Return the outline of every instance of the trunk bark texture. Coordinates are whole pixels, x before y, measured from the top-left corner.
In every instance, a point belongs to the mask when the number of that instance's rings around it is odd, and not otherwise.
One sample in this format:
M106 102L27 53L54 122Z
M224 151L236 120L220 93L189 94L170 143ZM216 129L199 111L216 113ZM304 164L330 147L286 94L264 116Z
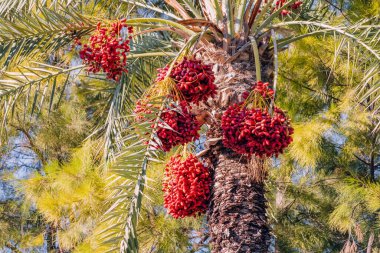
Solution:
M46 236L47 252L52 253L61 252L60 248L56 245L57 235L56 229L53 224L49 223L46 226L45 232Z
M252 171L255 175L262 173L262 178L266 175L259 163L250 161L250 157L237 154L231 150L224 147L222 142L221 119L223 113L230 105L244 101L242 94L246 91L250 91L255 82L255 71L251 50L244 52L232 61L230 57L224 51L208 47L202 54L202 59L214 64L215 82L218 87L218 94L216 98L209 101L206 108L196 108L205 111L209 114L208 124L209 128L205 149L199 156L203 157L213 171L214 182L208 215L208 222L211 238L212 253L261 253L268 252L270 237L270 231L267 223L265 191L263 182L257 182L252 175ZM263 81L268 81L272 74L270 55L267 51L265 42L260 42L259 50L262 58L262 76Z
M213 252L225 253L240 252L250 253L263 252L267 252L270 238L266 214L266 200L264 194L264 187L263 183L256 183L249 174L248 160L227 150L221 150L217 158L214 176L214 185L211 203L209 211L209 222L212 245Z
M370 235L368 242L367 249L366 253L372 253L372 248L374 241L375 237L374 232L372 229Z

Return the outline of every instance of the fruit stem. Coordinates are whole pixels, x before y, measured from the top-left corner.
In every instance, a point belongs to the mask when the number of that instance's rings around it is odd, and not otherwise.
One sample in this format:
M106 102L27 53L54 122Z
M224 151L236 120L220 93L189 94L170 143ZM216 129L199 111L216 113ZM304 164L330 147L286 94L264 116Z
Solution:
M174 59L170 65L170 66L166 74L166 76L165 78L169 77L174 66L177 61L184 55L188 52L190 47L195 44L197 40L203 33L201 32L202 33L197 33L192 36L186 43L183 48L182 48L178 54Z
M182 157L186 159L187 155L187 144L184 144L183 147L183 152Z
M261 67L260 63L259 54L257 43L254 37L250 37L252 49L254 54L255 65L256 75L256 82L261 81Z
M276 34L274 30L272 28L271 32L272 40L273 40L274 52L274 72L273 87L273 91L274 91L270 107L271 111L273 108L275 99L277 82L278 76L278 51L276 38Z

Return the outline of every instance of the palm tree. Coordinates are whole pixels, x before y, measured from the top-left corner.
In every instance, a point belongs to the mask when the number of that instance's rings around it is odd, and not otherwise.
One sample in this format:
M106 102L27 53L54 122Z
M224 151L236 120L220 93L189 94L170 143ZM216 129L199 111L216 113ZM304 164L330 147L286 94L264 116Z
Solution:
M265 161L243 157L223 146L221 139L220 117L229 105L242 101L242 94L258 80L269 81L276 88L278 68L277 55L282 50L286 50L292 42L311 36L332 35L342 42L335 55L359 54L368 56L368 74L357 92L366 100L371 94L362 92L360 88L370 86L374 93L380 84L371 82L379 69L380 55L378 25L375 18L352 23L348 20L341 20L337 26L334 18L325 14L331 6L323 1L304 1L301 8L281 16L295 4L296 0L290 0L282 5L276 5L276 0L202 0L198 1L182 0L168 0L164 2L132 0L92 1L61 0L49 1L24 1L2 0L0 4L0 63L2 67L0 85L0 102L3 108L2 135L6 134L8 123L14 115L28 120L30 115L37 117L41 110L54 110L67 93L68 88L86 66L72 63L63 58L74 39L91 34L99 21L108 23L121 17L127 17L127 24L136 28L129 57L129 71L117 82L108 79L103 75L87 75L84 82L90 92L96 93L98 112L93 116L98 124L91 137L101 140L105 170L110 167L109 185L116 187L108 200L109 209L99 222L98 239L104 242L99 251L138 252L138 247L136 227L147 180L146 174L151 164L162 158L162 154L152 148L139 133L149 128L146 124L134 124L125 117L133 111L135 100L142 96L153 82L155 69L176 60L186 52L195 54L206 63L213 63L218 93L213 100L197 109L207 115L207 128L205 148L199 155L212 167L214 183L208 214L208 222L213 252L267 252L271 237L266 215L265 180L266 170ZM28 61L39 56L41 62ZM161 104L166 101L158 100Z

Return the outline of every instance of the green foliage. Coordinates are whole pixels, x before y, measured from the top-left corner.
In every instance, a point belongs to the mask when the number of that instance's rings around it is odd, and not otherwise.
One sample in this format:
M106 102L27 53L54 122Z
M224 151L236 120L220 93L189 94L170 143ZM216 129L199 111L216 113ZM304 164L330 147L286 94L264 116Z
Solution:
M289 151L290 155L300 166L307 167L315 167L322 155L321 145L323 138L323 134L329 129L329 125L325 123L320 119L316 119L316 120L295 125L295 129L294 140L290 147Z
M299 14L278 18L280 11L296 1L291 0L284 7L270 14L272 1L266 1L264 9L256 17L254 1L167 1L163 2L129 1L12 1L0 1L0 63L1 69L0 98L3 121L1 129L10 126L25 135L29 134L29 147L37 154L44 166L39 172L23 182L20 190L28 205L20 206L18 202L10 202L0 206L5 217L0 223L3 228L22 226L25 217L35 219L28 233L21 236L15 230L3 235L2 244L18 241L17 249L42 245L41 236L46 225L57 231L56 239L60 250L79 252L137 252L140 244L140 250L146 252L188 252L203 248L208 235L202 218L179 220L169 218L163 209L160 179L162 175L162 154L145 143L157 138L154 134L147 136L151 123L132 123L129 116L132 112L135 101L143 95L153 82L156 69L165 65L188 46L185 42L204 34L203 39L219 45L236 58L249 44L249 38L262 39L273 31L279 35L279 50L288 49L280 54L280 68L277 98L279 104L288 110L294 121L296 130L293 144L272 173L269 195L277 248L282 252L303 252L339 251L347 241L354 241L363 251L372 233L378 234L378 197L379 189L374 172L379 166L379 140L376 129L379 124L377 113L379 108L379 43L378 20L369 16L378 12L378 4L372 0L368 6L361 1L333 1L340 6L332 6L324 1L306 1ZM65 51L76 35L86 37L94 28L97 20L107 21L128 16L128 24L133 25L137 34L133 39L129 64L129 73L118 82L106 80L102 74L75 77L76 71L84 66L74 66L76 53ZM8 210L23 214L22 218L10 222ZM198 19L207 19L206 23L198 27ZM32 213L29 204L37 208L38 214ZM273 49L272 41L268 39L268 48ZM31 63L33 59L44 63ZM196 22L189 26L184 22Z
M79 147L84 139L86 138L89 131L89 123L86 115L80 104L71 101L70 103L65 103L57 110L48 115L42 115L44 121L39 124L39 128L36 137L36 145L46 152L44 152L46 156L55 161L55 159L61 163L69 160L73 147Z
M306 173L299 181L291 183L289 182L283 183L279 182L277 185L284 187L284 192L280 191L279 188L275 189L271 188L276 195L276 200L277 204L275 209L274 232L276 235L276 245L280 252L314 252L319 252L325 250L330 250L337 253L343 245L344 236L334 231L328 224L329 215L334 209L334 197L336 196L333 190L330 186L336 179L326 176L321 176L317 178L311 178ZM280 196L283 198L281 203L277 200Z
M60 13L47 8L40 8L38 14L34 13L25 15L14 14L14 20L10 21L4 18L0 18L0 28L3 32L0 36L0 67L8 67L12 64L19 64L28 58L39 57L42 53L46 58L51 53L59 50L72 41L75 36L82 36L91 32L94 28L94 23L80 15L70 8L67 9L65 13Z
M379 164L379 139L376 127L379 121L374 111L378 103L369 97L365 100L360 99L355 88L367 78L369 68L364 64L358 64L364 61L361 55L349 54L348 50L342 48L342 42L337 43L328 39L308 38L296 43L287 51L280 55L280 78L278 94L279 103L286 108L296 121L294 141L286 155L282 157L278 169L272 172L273 187L271 192L274 228L277 236L276 245L280 252L320 252L324 250L338 252L348 245L354 243L358 249L362 251L371 246L374 253L379 247L378 243L370 240L371 235L378 236L378 186L377 179L374 172ZM371 91L371 86L367 85L362 92Z
M362 17L367 17L369 18L380 15L380 4L378 1L374 0L358 0L356 1L352 1L352 2L348 11L348 14L352 19L357 20L361 18Z
M24 203L20 203L19 201L15 200L8 200L0 203L0 209L0 247L6 247L10 244L16 247L22 248L26 249L42 245L43 243L43 223L39 214L35 211L29 211L30 206ZM20 233L20 230L24 231L24 233Z
M76 5L77 1L71 0L56 0L50 1L42 0L20 1L7 0L3 0L0 4L0 16L6 17L9 19L15 18L11 15L18 14L28 14L39 9L41 7L47 7L50 9L54 9L58 7L67 7Z
M4 72L0 74L1 78L0 83L0 104L3 109L0 114L1 118L0 141L7 132L8 121L16 120L27 124L29 119L36 114L45 113L49 113L54 109L56 109L61 102L67 87L70 81L70 72L76 70L81 69L82 66L66 69L41 63L31 62L29 67L17 67L18 72Z
M34 204L47 222L58 228L59 246L65 250L70 250L83 241L92 232L96 225L95 221L100 215L104 209L103 204L105 197L105 183L100 172L97 168L97 160L95 146L93 142L86 142L82 148L78 149L68 163L61 165L56 161L44 167L45 175L37 174L30 178L22 182L22 191L25 195L25 199Z

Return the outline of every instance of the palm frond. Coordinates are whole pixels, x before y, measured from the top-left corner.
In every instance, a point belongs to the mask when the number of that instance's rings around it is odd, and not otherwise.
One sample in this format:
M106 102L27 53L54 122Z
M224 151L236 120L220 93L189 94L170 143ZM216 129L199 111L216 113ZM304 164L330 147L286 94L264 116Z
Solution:
M176 55L169 41L162 37L156 34L136 36L128 59L128 66L129 72L123 76L117 84L113 83L109 84L106 88L102 88L98 89L90 85L86 89L104 94L104 100L106 101L100 109L102 112L97 120L98 124L94 132L98 136L103 140L104 157L105 161L111 161L120 153L124 146L121 141L123 132L129 124L125 115L131 115L135 107L135 103L144 93L149 86L153 83L156 70L166 64L170 59ZM105 77L96 76L97 80L102 80L106 83L108 83Z
M232 13L233 11L232 4L230 0L222 0L222 12L224 17L225 23L224 25L226 29L228 36L231 37L233 36L234 32L233 17ZM232 38L228 38L230 39Z
M129 25L134 26L139 26L143 27L147 25L154 26L155 22L156 23L160 25L164 25L173 28L179 29L183 31L187 34L189 35L193 35L196 33L195 32L185 26L180 24L180 23L165 19L159 18L132 18L134 19L130 19L125 22Z
M137 231L137 224L138 218L142 205L143 192L147 182L147 170L151 162L158 162L162 161L161 152L156 148L161 142L156 134L155 130L159 123L162 110L168 106L166 99L160 97L151 99L150 103L158 105L151 109L156 112L151 115L147 115L147 121L141 123L137 122L132 124L125 115L132 112L134 108L135 99L140 97L152 82L152 76L155 72L155 67L154 63L161 67L168 59L162 58L145 62L150 59L140 57L130 64L131 74L125 77L116 91L113 97L114 105L116 105L117 109L124 108L122 113L115 111L111 120L107 123L110 127L108 131L111 135L105 135L108 139L115 131L122 134L111 140L107 145L114 148L111 161L111 168L110 187L114 187L110 201L110 208L105 214L102 223L102 228L99 233L100 239L106 247L102 252L112 252L116 250L114 245L118 245L119 252L138 252ZM152 43L152 39L148 40L142 36L134 48L134 52L145 51L150 47L148 43ZM160 40L156 38L160 43L154 46L171 45L165 40ZM193 36L183 48L189 47L188 43L192 44L197 36ZM124 120L122 124L119 124L120 120ZM118 101L123 102L120 105ZM160 108L159 110L153 108ZM154 126L152 129L152 122Z
M242 30L244 15L245 9L247 4L247 0L238 0L236 4L236 11L234 17L234 29L236 32L240 32Z
M196 1L186 0L182 0L183 3L187 8L195 17L199 19L203 18L203 16L199 9L197 8Z
M294 0L289 0L282 6L269 14L269 16L259 25L257 29L252 31L254 35L255 34L259 34L262 30L266 28L270 25L272 21L280 15L281 11L287 8L296 1ZM252 27L249 27L249 29L250 31ZM271 3L267 3L267 5L269 4ZM253 22L251 25L255 22L251 21Z
M255 19L256 20L253 24L251 31L255 32L256 31L259 24L261 24L262 21L265 17L268 12L272 7L274 0L271 0L266 3L264 3L264 5L262 9Z
M17 107L22 109L23 117L25 120L28 111L32 114L40 111L44 105L48 102L48 109L49 111L61 101L65 88L69 80L70 73L77 71L84 67L82 65L70 68L63 68L42 63L32 62L30 66L20 67L17 68L17 72L1 72L0 87L0 104L3 110L2 115L2 120L0 136L2 136L6 130L6 125L7 121L15 112ZM23 106L17 101L24 100ZM56 100L56 104L54 104L54 100Z
M367 111L371 112L371 116L372 122L375 126L372 133L378 133L380 129L380 116L379 118L380 105L379 100L380 102L380 67L378 63L374 63L368 66L365 73L364 77L359 85L357 89L361 88L359 92L357 92L356 98L359 102L360 105L364 105Z
M7 72L9 71L0 72L2 79L0 79L0 100L4 99L4 97L11 96L24 91L27 86L32 86L42 82L48 81L59 76L60 75L69 73L76 70L82 69L85 66L81 65L77 66L67 69L42 63L36 62L32 62L33 66L17 67L18 72Z
M359 106L366 105L366 109L371 111L375 116L378 112L379 108L375 106L380 99L379 93L379 89L380 55L380 26L376 24L372 24L373 19L365 19L353 25L342 25L338 26L330 25L328 23L312 21L295 21L283 22L272 26L276 28L287 26L300 26L303 28L301 33L292 35L280 40L278 46L283 48L293 42L310 36L325 35L331 35L335 37L337 41L341 41L335 51L335 58L343 56L348 58L355 53L357 59L362 63L362 67L364 74L361 82L356 84L356 96L355 101Z
M221 25L221 22L223 18L223 14L221 8L221 6L219 0L201 0L200 2L203 15L206 19L211 21L219 26Z
M170 6L175 10L181 15L183 19L190 19L191 17L185 9L178 1L174 0L165 0L166 4Z
M359 45L368 52L374 57L378 60L380 60L380 52L379 33L380 25L360 25L356 24L352 26L334 26L324 23L312 21L290 21L277 24L272 27L290 26L295 25L306 27L309 31L308 33L301 35L291 37L281 43L281 47L285 45L308 36L313 36L317 34L324 34L328 33L333 34L339 34L348 38Z
M71 0L54 0L50 1L44 0L30 0L26 1L18 0L2 0L0 3L0 17L14 19L14 14L25 15L35 11L42 7L52 9L61 8L76 7L79 1Z
M41 54L47 55L52 52L57 51L69 43L77 36L82 36L89 33L95 28L95 24L88 19L80 15L70 8L63 14L44 8L43 7L38 15L33 13L23 16L19 15L14 16L14 22L4 18L0 18L0 30L2 31L0 35L0 66L4 67L8 67L13 64L18 64L27 58L31 58Z
M110 207L102 219L102 226L98 234L103 246L102 252L111 252L116 251L115 245L118 245L119 252L138 252L137 231L136 232L138 216L141 209L142 199L144 195L144 191L147 181L147 170L151 162L160 162L162 158L158 149L153 147L159 140L151 126L153 122L150 121L146 122L132 124L126 131L128 133L122 138L123 148L112 164L110 169L111 175L109 179L109 187L114 189L108 199L110 200ZM160 116L160 112L166 103L161 98L157 98L153 103L161 104L161 109L157 112L155 120L157 126Z
M181 18L169 11L164 10L164 9L154 5L149 4L145 1L131 0L122 0L123 3L127 3L133 8L134 6L147 9L148 10L150 10L159 14L165 15L176 20L181 20Z

